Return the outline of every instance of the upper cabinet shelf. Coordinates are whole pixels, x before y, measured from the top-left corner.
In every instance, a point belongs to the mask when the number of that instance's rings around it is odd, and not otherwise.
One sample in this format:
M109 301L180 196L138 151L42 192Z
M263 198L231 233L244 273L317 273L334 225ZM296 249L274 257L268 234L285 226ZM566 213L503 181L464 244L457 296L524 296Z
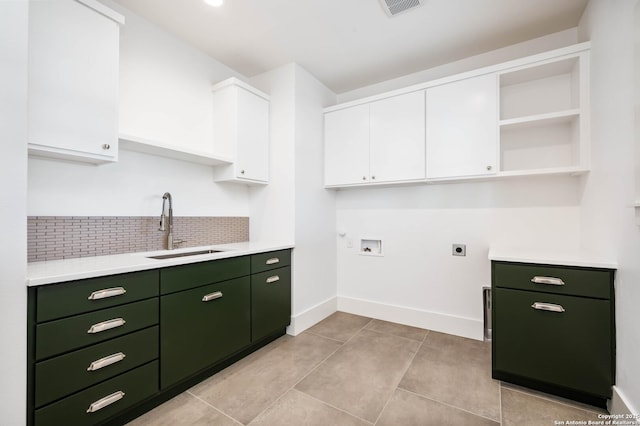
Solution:
M561 174L572 175L582 174L589 170L589 44L588 42L425 83L325 109L325 127L335 113L374 104L382 100L425 89L425 109L426 134L422 143L425 147L426 178L422 182L453 181ZM345 158L358 153L333 149L325 152L325 170L332 170L332 176L349 176L348 172L335 169L352 167L360 162L360 158ZM369 185L373 183L367 180L338 182L325 180L326 187L343 187ZM325 138L344 139L342 146L348 143L351 136L325 132ZM392 140L388 140L389 147L398 145ZM331 140L325 140L325 146L331 148ZM404 123L398 122L398 131Z
M121 149L137 152L190 162L210 166L218 166L232 164L234 160L225 157L213 155L205 152L194 150L179 148L179 147L128 135L120 134L119 138Z

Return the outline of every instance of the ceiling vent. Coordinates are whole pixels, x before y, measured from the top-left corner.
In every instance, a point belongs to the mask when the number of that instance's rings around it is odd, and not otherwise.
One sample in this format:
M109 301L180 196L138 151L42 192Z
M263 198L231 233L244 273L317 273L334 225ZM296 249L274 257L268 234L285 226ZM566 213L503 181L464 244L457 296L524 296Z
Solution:
M421 5L425 0L380 0L383 8L386 13L390 16L395 16L408 10L413 9Z

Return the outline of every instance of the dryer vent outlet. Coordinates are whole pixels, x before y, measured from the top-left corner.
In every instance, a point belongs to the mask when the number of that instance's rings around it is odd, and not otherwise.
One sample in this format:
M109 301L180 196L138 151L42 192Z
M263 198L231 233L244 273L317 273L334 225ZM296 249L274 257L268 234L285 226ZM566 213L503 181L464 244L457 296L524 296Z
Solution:
M422 5L425 0L380 0L383 8L386 13L391 17L395 16L399 14Z

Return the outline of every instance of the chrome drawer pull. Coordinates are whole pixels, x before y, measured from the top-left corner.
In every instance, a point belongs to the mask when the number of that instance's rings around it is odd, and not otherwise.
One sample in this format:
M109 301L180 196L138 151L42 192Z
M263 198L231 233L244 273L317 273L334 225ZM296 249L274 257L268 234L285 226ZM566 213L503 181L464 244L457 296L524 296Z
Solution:
M279 258L275 257L274 258L270 258L265 261L266 265L271 265L276 264L280 262Z
M88 413L92 413L100 410L118 401L125 397L125 393L121 391L118 391L105 397L99 400L92 403L89 407L86 412Z
M115 288L110 288L96 291L92 292L88 299L89 300L97 300L117 296L125 294L126 290L122 287L113 287Z
M548 303L536 302L535 303L531 305L531 307L537 310L541 310L555 312L561 313L565 312L565 309L560 305Z
M92 334L101 332L122 326L127 322L122 318L114 319L98 323L91 326L87 333Z
M534 276L531 280L532 283L537 284L541 284L554 285L561 286L565 285L564 281L562 279L553 277L538 276Z
M87 371L95 371L121 361L127 356L121 352L118 353L113 354L91 362L91 363L87 369Z
M269 284L276 282L280 280L280 277L276 275L274 276L269 277L266 279L266 283Z
M213 300L218 299L223 297L223 293L219 291L203 296L202 300L203 302L207 302Z

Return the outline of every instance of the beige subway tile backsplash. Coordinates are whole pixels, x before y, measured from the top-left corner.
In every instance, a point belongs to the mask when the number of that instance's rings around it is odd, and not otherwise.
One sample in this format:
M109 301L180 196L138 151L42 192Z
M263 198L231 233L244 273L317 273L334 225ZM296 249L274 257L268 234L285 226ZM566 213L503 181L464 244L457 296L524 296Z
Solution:
M95 216L91 217L73 216L30 216L28 220L28 262L117 254L166 249L166 232L158 231L158 217L107 217ZM188 247L249 241L249 217L174 217L173 240L184 240L180 247Z

